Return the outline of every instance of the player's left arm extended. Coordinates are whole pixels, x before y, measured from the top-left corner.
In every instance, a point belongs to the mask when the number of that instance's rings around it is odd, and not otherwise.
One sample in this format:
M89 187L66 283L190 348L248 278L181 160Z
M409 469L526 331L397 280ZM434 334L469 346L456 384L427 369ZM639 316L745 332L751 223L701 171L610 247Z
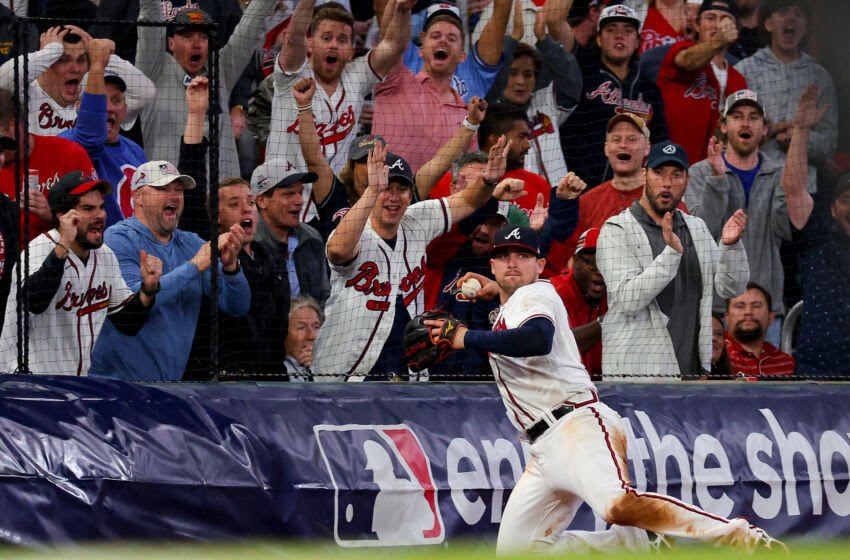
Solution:
M555 326L548 317L534 317L516 328L499 331L467 330L461 338L464 347L482 352L490 352L512 357L525 357L545 355L551 351L553 345Z

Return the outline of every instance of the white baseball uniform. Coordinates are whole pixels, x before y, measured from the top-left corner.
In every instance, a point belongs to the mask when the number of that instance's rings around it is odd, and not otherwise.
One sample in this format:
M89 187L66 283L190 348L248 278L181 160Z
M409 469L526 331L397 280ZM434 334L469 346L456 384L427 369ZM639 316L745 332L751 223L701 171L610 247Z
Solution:
M63 276L57 291L53 296L47 309L39 314L29 312L29 369L36 374L86 375L89 369L91 352L107 316L119 311L134 295L122 277L117 258L107 245L90 251L87 261L83 262L71 251L65 259ZM0 362L4 372L13 372L17 367L17 284L13 282L8 300L0 347ZM59 239L59 232L54 229L35 238L29 245L29 270L31 275L40 269L49 253L53 251Z
M336 90L330 95L318 83L312 102L312 107L316 129L321 142L324 155L335 174L339 173L347 161L350 146L355 137L365 97L381 79L372 68L367 54L348 63L341 74ZM274 82L275 92L272 103L272 112L269 136L267 143L266 159L283 158L301 167L306 168L298 137L298 115L292 87L299 79L315 76L307 61L299 70L293 73L288 73L282 70L279 63L274 64ZM315 205L310 202L308 185L305 185L304 197L307 202L302 213L302 220L307 221L315 215Z
M353 262L345 266L331 265L331 294L326 304L326 318L315 346L312 371L319 374L340 373L349 376L362 376L368 374L378 358L391 330L395 313L397 296L401 294L411 318L424 311L423 285L425 272L425 248L432 239L447 232L451 225L450 209L445 199L434 199L414 204L408 207L400 223L394 250L372 228L368 220L359 243L358 255Z
M41 49L27 54L28 62L28 76L30 80L28 112L29 116L29 132L34 134L55 136L75 126L77 115L77 109L75 104L65 107L59 104L44 91L38 81L39 77L61 58L64 52L63 43L51 43ZM126 88L125 96L128 111L121 129L130 130L139 111L155 97L156 89L152 81L131 63L111 54L106 70L106 75L117 75L125 82ZM0 66L0 89L15 90L13 58ZM19 77L22 84L24 67L20 66ZM88 75L82 79L80 87L84 89ZM22 66L23 54L19 59Z
M556 331L549 355L517 358L491 353L490 362L511 422L524 432L541 420L550 426L531 443L529 464L511 494L502 518L497 545L498 553L556 548L579 550L625 547L647 549L649 541L644 531L618 526L602 532L565 531L582 502L587 502L595 512L609 523L640 528L667 535L717 542L755 546L762 538L763 532L742 519L730 520L711 514L667 496L640 492L631 487L626 461L626 435L618 413L599 401L595 388L582 364L575 340L570 330L566 309L549 281L539 280L516 290L502 307L493 327L494 331L518 328L534 318L542 317L553 322ZM561 417L564 404L575 408Z

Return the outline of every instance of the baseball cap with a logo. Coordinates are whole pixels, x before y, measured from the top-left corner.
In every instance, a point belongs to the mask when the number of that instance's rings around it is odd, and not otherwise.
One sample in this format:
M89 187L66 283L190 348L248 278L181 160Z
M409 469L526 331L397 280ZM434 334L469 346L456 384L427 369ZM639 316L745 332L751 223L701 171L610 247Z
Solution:
M262 195L274 188L291 186L297 183L313 183L318 179L318 175L305 170L283 158L276 158L267 161L256 168L251 176L251 192L256 196Z
M523 249L539 257L539 241L536 233L532 228L525 226L519 226L509 225L502 228L496 232L494 244L490 251L490 256L495 257L501 252L510 248Z
M758 97L757 93L748 89L742 89L731 94L727 97L723 113L724 119L734 107L741 104L747 104L757 108L760 112L763 118L767 119L765 110Z
M656 169L666 164L673 164L687 170L689 165L686 150L680 145L667 141L663 142L654 144L651 148L647 161L647 167L650 169Z
M606 132L610 133L614 126L620 122L627 122L635 126L648 140L650 137L650 132L646 124L646 121L641 117L632 113L625 112L623 113L619 113L610 118L607 124Z
M439 16L450 16L455 19L458 26L462 29L463 27L463 23L460 10L454 3L446 2L437 2L430 5L425 11L426 18L423 29L427 30L433 19Z
M368 135L357 138L352 144L349 154L349 159L353 161L360 160L367 157L369 153L375 146L379 142L385 146L386 142L382 136L378 135Z
M581 234L577 244L575 254L590 250L596 250L598 238L601 230L600 228L590 228Z
M392 153L389 153L385 159L385 163L389 169L388 178L390 181L394 180L401 181L411 186L415 186L415 178L409 163L402 157Z
M133 175L131 183L131 190L134 191L145 186L150 186L154 188L162 188L174 181L178 180L182 182L185 189L194 189L196 186L195 180L191 177L180 173L176 167L172 163L161 160L155 160L143 164L137 168Z
M641 26L641 22L636 11L630 7L620 4L616 4L607 7L603 9L600 15L597 26L597 31L601 30L603 26L609 23L620 21L632 24L639 30Z
M87 175L80 171L74 171L63 176L51 188L48 194L48 202L50 209L56 212L64 212L75 206L75 199L72 197L79 197L93 190L98 190L105 196L112 193L112 186L108 181L100 180L96 177Z
M213 18L206 12L200 9L194 8L190 8L179 11L172 20L174 26L170 28L172 34L192 29L192 26L199 24L209 24L214 23ZM197 29L203 32L208 32L208 27L197 27Z

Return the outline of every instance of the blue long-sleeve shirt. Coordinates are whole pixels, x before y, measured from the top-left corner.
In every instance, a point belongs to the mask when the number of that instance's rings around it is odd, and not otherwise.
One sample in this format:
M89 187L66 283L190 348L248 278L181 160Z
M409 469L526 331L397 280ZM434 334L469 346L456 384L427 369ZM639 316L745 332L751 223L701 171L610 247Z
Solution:
M123 197L125 210L130 213L130 179L135 168L148 161L141 147L130 139L120 136L115 144L107 143L107 107L106 96L83 92L75 126L59 135L80 144L87 152L100 178L109 181L113 186L113 193L105 199L108 227L124 219L121 201Z
M205 242L194 233L176 230L168 243L160 243L145 225L132 217L106 230L105 241L118 257L121 273L129 287L136 292L140 287L139 253L141 249L163 261L160 293L144 327L134 336L125 336L107 321L94 348L89 375L127 380L159 380L172 381L181 379L188 359L201 305L201 294L211 294L210 271L202 273L189 261ZM225 313L238 316L248 312L250 305L250 288L241 270L231 275L224 273L219 264L219 307Z

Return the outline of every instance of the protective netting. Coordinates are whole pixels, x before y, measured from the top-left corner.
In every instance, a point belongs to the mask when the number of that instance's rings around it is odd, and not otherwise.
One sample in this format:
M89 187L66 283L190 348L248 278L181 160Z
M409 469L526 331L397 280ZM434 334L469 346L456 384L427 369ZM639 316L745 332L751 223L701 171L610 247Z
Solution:
M571 329L584 365L595 380L666 381L673 379L846 379L850 360L850 188L839 137L840 58L827 51L834 26L823 18L830 10L848 11L840 2L767 1L753 18L754 2L739 2L736 15L714 9L700 15L698 3L623 3L533 0L439 3L403 1L345 2L252 0L248 3L139 1L137 14L130 2L101 2L89 20L55 12L0 20L0 38L13 37L0 66L0 132L5 164L0 172L2 256L0 358L3 371L102 376L136 380L444 381L493 380L487 353L476 347L455 351L423 373L413 374L406 367L402 336L407 321L426 310L442 307L474 329L488 331L501 319L499 295L513 295L509 279L494 275L490 253L500 228L531 228L543 257L533 274L551 282L567 309ZM463 297L458 282L473 273L486 288L473 302ZM527 340L506 338L505 352L522 353Z

